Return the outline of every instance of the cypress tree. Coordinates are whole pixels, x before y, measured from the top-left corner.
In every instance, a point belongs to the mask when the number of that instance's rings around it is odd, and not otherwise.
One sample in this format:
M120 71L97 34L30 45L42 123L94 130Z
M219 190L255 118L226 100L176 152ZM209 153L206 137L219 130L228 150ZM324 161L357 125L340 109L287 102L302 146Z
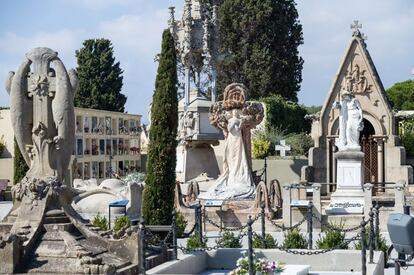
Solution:
M174 200L176 157L176 150L177 142L176 140L178 121L177 83L176 56L174 40L172 34L167 30L165 30L162 39L162 48L160 56L151 110L151 126L149 132L148 159L147 176L145 182L146 183L143 196L143 201L142 214L147 224L170 224Z
M298 19L298 14L294 0L221 0L218 11L221 43L220 50L224 58L218 67L218 79L219 91L223 90L226 85L233 82L244 83L249 89L251 99L278 94L291 101L298 102L297 93L300 89L302 78L303 59L299 56L298 47L303 44L302 27ZM204 3L213 0L203 0Z
M26 174L29 169L29 168L21 153L20 149L15 139L14 140L14 169L13 184L15 184L21 181Z
M81 49L76 51L77 63L78 63L77 72L79 79L79 89L75 96L75 107L91 108L119 112L124 112L124 106L126 102L126 96L121 93L123 77L119 62L115 63L115 59L113 55L113 49L111 41L107 39L91 39L85 40Z

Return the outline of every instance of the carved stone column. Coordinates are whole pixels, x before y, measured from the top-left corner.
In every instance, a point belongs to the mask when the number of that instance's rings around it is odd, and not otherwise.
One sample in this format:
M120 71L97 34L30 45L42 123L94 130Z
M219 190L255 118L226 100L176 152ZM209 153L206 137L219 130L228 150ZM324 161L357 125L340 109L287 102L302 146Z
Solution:
M384 144L384 138L376 138L377 146L377 151L378 157L377 155L378 163L378 182L384 182L384 160L383 156Z

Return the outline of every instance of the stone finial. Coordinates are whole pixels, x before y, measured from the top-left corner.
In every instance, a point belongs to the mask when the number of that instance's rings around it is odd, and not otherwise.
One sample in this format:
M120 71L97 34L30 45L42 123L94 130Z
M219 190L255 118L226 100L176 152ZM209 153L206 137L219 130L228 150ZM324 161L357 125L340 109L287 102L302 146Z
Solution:
M362 28L362 24L360 24L358 20L354 20L352 24L350 26L353 31L352 37L358 37L362 39L363 40L367 40L368 38L368 36L366 34L362 33L360 29Z
M362 24L360 24L358 20L354 20L352 24L350 26L353 31L353 36L360 36L361 33L360 30L362 28Z
M173 28L175 24L175 8L174 6L170 6L169 9L170 13L170 17L168 23L171 29L172 26Z

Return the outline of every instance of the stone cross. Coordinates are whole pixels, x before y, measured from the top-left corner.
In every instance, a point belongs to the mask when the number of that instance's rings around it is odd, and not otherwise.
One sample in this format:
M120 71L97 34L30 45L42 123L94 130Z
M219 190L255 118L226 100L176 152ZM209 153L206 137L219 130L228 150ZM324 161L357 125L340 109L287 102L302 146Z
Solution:
M281 157L285 157L286 156L286 152L289 152L291 150L291 146L286 144L286 140L280 140L280 144L275 146L275 152L280 151L280 155Z
M360 34L360 30L358 29L362 28L362 24L360 24L358 20L354 20L354 21L351 25L351 29L353 29L353 35L357 35Z

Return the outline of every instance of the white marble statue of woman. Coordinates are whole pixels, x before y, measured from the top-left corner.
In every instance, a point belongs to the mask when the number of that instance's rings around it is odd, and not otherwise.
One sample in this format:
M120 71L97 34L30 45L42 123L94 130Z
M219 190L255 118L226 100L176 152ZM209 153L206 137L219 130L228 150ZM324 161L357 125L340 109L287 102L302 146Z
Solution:
M243 139L243 126L244 120L241 116L241 109L233 109L228 114L230 117L227 124L227 136L225 142L223 173L216 181L214 186L198 198L229 199L227 198L238 199L249 198L253 196L255 189L251 176L245 145Z
M338 147L339 151L348 150L360 150L359 140L360 132L363 128L363 120L362 109L360 104L358 100L348 91L344 91L341 96L342 96L342 100L339 102L334 102L333 107L340 109L339 124L339 137L336 142L336 146Z

